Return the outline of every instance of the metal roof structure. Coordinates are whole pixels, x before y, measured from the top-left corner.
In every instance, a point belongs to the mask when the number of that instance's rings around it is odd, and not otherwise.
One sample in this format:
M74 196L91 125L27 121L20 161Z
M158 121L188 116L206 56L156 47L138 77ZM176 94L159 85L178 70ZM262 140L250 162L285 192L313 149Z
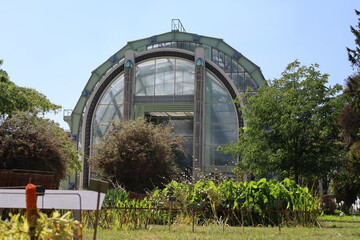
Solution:
M172 42L189 42L199 44L205 48L205 53L206 61L211 62L211 53L212 49L216 49L236 60L239 65L249 74L256 84L259 87L265 84L265 79L259 67L225 42L222 39L204 36L192 33L186 33L180 21L180 25L175 25L183 29L182 31L176 30L169 32L134 41L130 41L122 48L94 70L93 70L89 79L85 86L77 103L73 110L64 110L64 120L69 124L72 135L77 135L79 131L80 122L89 97L97 85L105 75L120 65L124 65L125 52L128 50L132 50L140 53L144 51L148 51L147 46L155 44L160 44L159 47L161 47L161 43Z

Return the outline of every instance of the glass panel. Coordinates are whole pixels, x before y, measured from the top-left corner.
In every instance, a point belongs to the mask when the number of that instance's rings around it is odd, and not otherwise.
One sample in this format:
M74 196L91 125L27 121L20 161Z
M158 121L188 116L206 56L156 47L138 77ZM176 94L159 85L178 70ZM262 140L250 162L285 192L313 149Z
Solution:
M201 43L197 43L185 41L177 41L179 42L172 41L174 42L169 42L155 43L147 46L146 49L148 50L158 48L179 48L187 50L194 51L196 47L201 46L203 45Z
M174 127L174 133L177 135L183 135L181 136L188 135L193 135L193 119L173 119L169 121L171 122L171 123Z
M219 65L218 62L219 64L219 59L218 52L215 48L212 48L212 60L215 64Z
M256 85L251 77L248 73L245 73L245 78L246 86L251 88L253 91L257 91L257 89Z
M109 125L95 125L94 129L93 127L93 131L92 136L93 134L92 144L96 144L100 143L100 141L105 134L107 130L109 127Z
M215 78L213 75L207 72L206 75L207 79L206 84L206 97L205 101L208 102L224 102L229 103L231 102L231 98L221 83L217 80Z
M185 61L184 60L174 59L166 58L168 59L160 59L152 60L139 64L136 68L136 91L135 95L139 96L168 95L190 95L194 94L194 63Z
M191 51L195 51L196 46L195 43L190 43L190 46L189 50Z
M136 68L136 95L143 96L150 96L154 95L154 90L155 70L155 60L150 60L143 63L138 64Z
M227 55L225 55L225 62L224 71L228 73L231 72L232 72L232 59Z
M183 42L177 42L177 48L179 48L183 49L184 47L184 46Z
M122 75L112 83L104 93L99 102L101 104L122 104L124 96L123 97L124 81L124 76Z
M207 72L206 74L205 117L205 127L204 131L205 139L205 164L208 166L217 166L234 165L234 158L230 155L222 154L217 151L217 147L232 142L236 142L238 137L238 118L235 107L231 102L231 97L220 81L213 75Z
M174 95L174 85L175 65L175 60L173 59L157 59L156 62L156 69L155 90L155 95Z
M186 136L184 137L183 146L184 147L186 154L186 156L182 158L178 158L176 161L182 170L186 170L184 171L187 172L191 171L192 166L193 150L193 136Z
M240 91L244 91L246 90L245 83L245 72L238 72L240 73L236 73L235 76L234 81L236 82L237 86L237 87Z
M222 154L221 152L217 151L217 146L206 146L205 149L205 162L206 166L233 166L236 164L235 160L232 156L231 154Z
M237 123L228 123L226 124L208 124L204 127L206 127L206 132L212 132L216 134L216 132L231 131L237 134L238 130L238 126Z
M108 123L112 120L120 120L122 119L123 111L123 106L121 105L98 105L96 110L95 112L94 121L99 124L110 124Z
M82 148L82 136L81 123L79 129L78 139L77 144L78 142L77 147L78 145L78 150L81 150Z
M235 73L239 71L241 70L239 68L238 70L238 65L236 61L234 60L232 60L232 72Z
M218 66L224 70L225 61L225 57L224 53L219 51L219 61Z
M206 125L205 127L206 131L206 135L205 144L208 145L222 145L225 143L236 142L237 140L237 131L238 127L237 124L229 124L223 125Z
M175 95L190 95L194 94L194 74L195 76L194 67L194 63L187 62L182 60L176 60L176 71L175 78L176 76L175 83Z
M207 122L216 123L234 123L234 120L237 120L237 115L235 112L235 108L233 104L206 104L206 120Z

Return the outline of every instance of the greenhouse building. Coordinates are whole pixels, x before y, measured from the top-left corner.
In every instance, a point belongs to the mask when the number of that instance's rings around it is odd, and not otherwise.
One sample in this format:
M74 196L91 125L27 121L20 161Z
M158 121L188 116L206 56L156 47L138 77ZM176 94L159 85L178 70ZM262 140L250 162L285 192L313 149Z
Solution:
M64 119L70 126L71 134L76 140L78 149L82 151L82 170L77 184L80 188L87 187L91 173L87 160L91 152L91 147L99 141L109 129L111 121L124 121L141 117L148 117L153 123L171 123L174 127L174 132L184 137L184 147L188 155L177 161L183 168L198 168L206 172L220 171L224 173L230 173L237 161L230 155L223 154L217 151L218 146L231 142L236 142L238 138L238 129L243 123L239 106L231 101L247 90L255 92L265 81L260 68L239 52L220 39L186 32L177 27L170 32L130 42L113 55L91 73L91 77L86 84L74 109L70 111L65 112Z

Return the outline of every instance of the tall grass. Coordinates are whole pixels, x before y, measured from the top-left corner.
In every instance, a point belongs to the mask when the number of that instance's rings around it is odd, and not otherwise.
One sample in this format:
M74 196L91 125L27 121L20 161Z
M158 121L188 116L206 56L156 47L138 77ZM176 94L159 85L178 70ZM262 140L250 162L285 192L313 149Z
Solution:
M244 182L237 182L226 179L221 181L201 180L193 183L172 181L163 189L156 189L142 200L132 200L124 198L124 193L118 193L122 196L110 206L102 211L100 225L105 228L128 229L137 229L146 228L151 224L160 224L165 225L171 223L206 225L214 224L236 226L278 226L289 225L314 226L319 215L319 201L311 195L306 187L302 188L293 181L288 179L280 181L262 179L258 181ZM91 226L94 220L92 213L84 216L84 224ZM111 192L112 199L116 199L116 193ZM170 202L168 198L175 198L176 202Z

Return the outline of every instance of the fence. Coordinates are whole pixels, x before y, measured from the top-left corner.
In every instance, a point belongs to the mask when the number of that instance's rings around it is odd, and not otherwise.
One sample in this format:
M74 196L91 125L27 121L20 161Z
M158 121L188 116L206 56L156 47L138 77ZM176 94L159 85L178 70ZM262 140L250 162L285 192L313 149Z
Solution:
M58 183L55 181L55 177L53 174L36 172L22 172L20 170L16 171L0 171L0 188L3 187L10 187L25 186L31 181L32 184L37 185L41 185L43 186L47 189L55 189L58 187Z

